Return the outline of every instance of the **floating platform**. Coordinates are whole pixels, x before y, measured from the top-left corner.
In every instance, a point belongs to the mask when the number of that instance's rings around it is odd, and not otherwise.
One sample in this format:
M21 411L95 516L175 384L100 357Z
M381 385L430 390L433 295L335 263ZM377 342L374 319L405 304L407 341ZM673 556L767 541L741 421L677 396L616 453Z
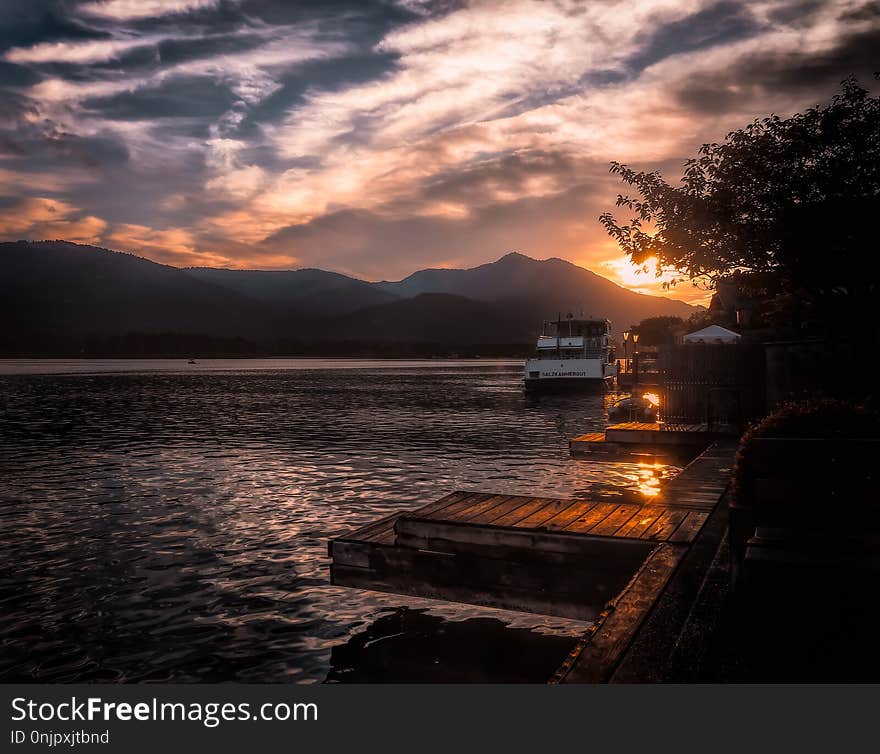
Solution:
M707 445L712 441L731 437L729 432L710 430L706 424L679 424L652 422L626 422L607 426L604 433L589 433L573 438L569 443L570 450L573 454L597 452L625 452L632 449L641 450L647 449L656 450L672 447L685 447L696 448Z
M710 447L663 487L657 496L637 503L630 500L577 500L459 491L411 511L398 512L330 541L331 582L335 585L550 615L593 622L593 627L556 680L600 680L604 671L584 670L583 662L604 666L618 658L700 533L726 488L734 452L732 444Z
M656 445L626 441L620 442L616 441L612 442L607 439L604 432L594 432L578 436L569 441L569 450L572 455L579 456L592 454L597 455L604 455L613 457L626 456L661 456L665 454L674 453L684 446L670 444Z
M458 491L410 513L400 513L330 542L332 584L586 620L596 619L608 601L626 585L643 562L661 542L689 542L705 520L705 510L672 509L661 505L566 500Z

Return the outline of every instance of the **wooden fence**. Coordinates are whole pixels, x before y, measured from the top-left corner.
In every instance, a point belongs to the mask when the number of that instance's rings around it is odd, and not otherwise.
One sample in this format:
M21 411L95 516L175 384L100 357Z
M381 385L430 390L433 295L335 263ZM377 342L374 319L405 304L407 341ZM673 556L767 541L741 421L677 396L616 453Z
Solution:
M710 428L741 430L748 421L763 415L765 408L764 350L761 344L692 344L661 347L658 360L661 388L661 410L663 420L671 424L706 424Z

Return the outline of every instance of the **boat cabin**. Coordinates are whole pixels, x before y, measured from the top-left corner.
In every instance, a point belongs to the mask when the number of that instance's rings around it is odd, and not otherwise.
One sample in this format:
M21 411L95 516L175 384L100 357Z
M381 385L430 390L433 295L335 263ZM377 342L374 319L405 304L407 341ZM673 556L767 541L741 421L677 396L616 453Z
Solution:
M555 321L545 322L537 342L537 358L558 359L560 355L572 358L582 358L603 359L609 347L610 320L604 319L578 319L571 316Z

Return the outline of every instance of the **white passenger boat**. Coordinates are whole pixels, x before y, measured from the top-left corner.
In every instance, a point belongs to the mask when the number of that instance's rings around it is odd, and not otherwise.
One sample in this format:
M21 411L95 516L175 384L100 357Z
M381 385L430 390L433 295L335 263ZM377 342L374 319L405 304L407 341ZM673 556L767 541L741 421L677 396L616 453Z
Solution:
M610 322L606 319L579 319L570 314L564 320L560 317L554 322L546 322L537 342L536 355L526 361L524 370L525 386L527 390L582 388L600 388L613 383L618 371L610 341Z

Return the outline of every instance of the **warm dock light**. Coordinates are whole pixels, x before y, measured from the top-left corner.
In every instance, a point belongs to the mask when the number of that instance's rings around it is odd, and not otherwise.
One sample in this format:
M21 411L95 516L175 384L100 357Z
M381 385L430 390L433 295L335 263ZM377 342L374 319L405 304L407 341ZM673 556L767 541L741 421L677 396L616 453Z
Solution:
M659 407L660 403L660 396L655 393L643 393L643 398L651 403L654 408Z

